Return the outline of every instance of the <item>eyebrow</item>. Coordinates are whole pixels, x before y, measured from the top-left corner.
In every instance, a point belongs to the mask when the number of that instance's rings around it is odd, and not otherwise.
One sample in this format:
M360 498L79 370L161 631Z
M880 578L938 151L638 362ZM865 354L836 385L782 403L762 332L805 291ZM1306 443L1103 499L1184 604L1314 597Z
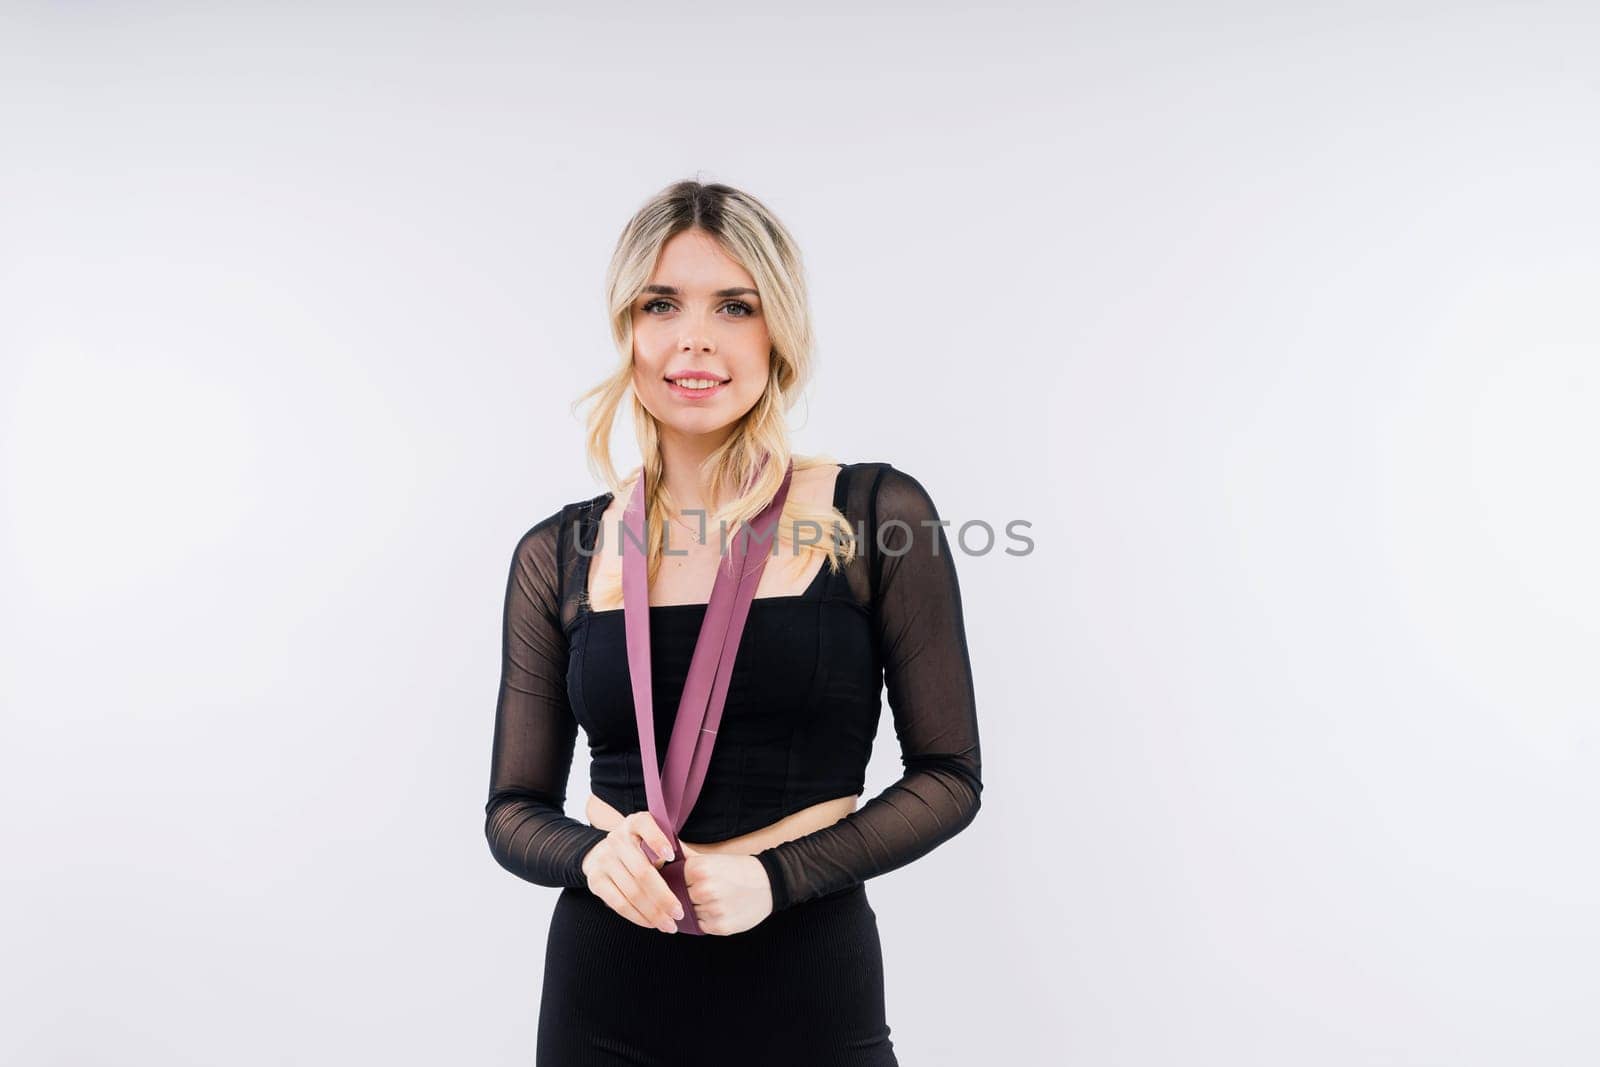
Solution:
M744 287L733 287L714 291L712 295L719 297L727 297L744 295L759 296L757 290ZM645 285L643 292L671 296L680 296L680 291L677 287L662 285Z

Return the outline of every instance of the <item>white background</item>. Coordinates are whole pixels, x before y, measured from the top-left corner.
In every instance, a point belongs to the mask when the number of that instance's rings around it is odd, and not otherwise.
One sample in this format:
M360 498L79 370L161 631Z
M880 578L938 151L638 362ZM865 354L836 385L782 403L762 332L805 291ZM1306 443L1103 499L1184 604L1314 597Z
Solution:
M868 883L885 944L891 1032L904 1065L1578 1065L1600 1060L1596 562L1600 16L1586 4L1154 4L1070 5L343 5L6 4L0 23L0 472L3 479L0 790L0 1061L28 1065L531 1064L545 932L555 894L499 869L482 835L505 569L518 536L564 502L594 495L570 402L613 364L600 287L621 224L657 188L691 175L745 187L777 210L803 244L820 338L818 380L792 416L798 450L893 463L924 481L946 519L1031 522L1035 552L959 559L980 704L986 790L978 821L929 857ZM868 795L900 770L886 707ZM568 808L580 815L588 761L581 737Z

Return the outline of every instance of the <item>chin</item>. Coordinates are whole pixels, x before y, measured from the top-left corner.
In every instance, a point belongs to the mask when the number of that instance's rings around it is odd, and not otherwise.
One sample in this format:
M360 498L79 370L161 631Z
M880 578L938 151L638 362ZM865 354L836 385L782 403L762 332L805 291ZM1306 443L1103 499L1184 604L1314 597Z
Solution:
M686 436L696 436L712 434L728 429L735 419L720 418L708 418L687 422L670 423L666 424L677 432Z

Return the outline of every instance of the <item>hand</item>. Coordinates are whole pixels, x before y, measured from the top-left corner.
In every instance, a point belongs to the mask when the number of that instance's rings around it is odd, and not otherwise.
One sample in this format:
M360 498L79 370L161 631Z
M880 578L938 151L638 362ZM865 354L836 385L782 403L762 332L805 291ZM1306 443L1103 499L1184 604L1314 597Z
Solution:
M684 866L685 884L700 927L705 934L726 935L739 933L752 928L772 913L773 901L770 882L763 863L751 855L686 851Z
M646 810L629 815L583 857L582 866L590 890L616 912L637 925L656 928L666 933L677 933L676 920L683 917L682 907L655 865L651 863L641 847L641 841L648 843L661 866L672 859L671 850L666 836Z

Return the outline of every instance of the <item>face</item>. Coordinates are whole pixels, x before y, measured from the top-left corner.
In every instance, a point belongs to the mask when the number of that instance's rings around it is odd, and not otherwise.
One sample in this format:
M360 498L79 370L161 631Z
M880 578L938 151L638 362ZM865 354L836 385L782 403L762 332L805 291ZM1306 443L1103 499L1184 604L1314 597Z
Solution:
M647 287L632 304L634 389L642 404L662 424L662 433L720 437L756 404L765 389L770 366L771 344L760 298L753 278L702 230L684 230L665 243Z

